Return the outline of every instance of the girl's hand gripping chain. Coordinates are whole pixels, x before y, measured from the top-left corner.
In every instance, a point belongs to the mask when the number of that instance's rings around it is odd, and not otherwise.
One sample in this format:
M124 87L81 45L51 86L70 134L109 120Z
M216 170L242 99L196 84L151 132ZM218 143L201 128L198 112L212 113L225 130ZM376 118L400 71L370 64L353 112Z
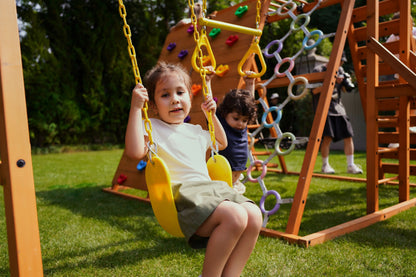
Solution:
M132 110L134 108L142 109L144 106L145 102L149 101L147 90L141 83L138 83L133 90L132 98L131 102L131 106Z
M142 125L142 110L145 104L149 99L147 89L140 83L138 83L133 90L132 95L131 104L128 123L127 126L125 141L126 146L125 150L127 155L140 160L144 158L147 153L147 149L143 130Z

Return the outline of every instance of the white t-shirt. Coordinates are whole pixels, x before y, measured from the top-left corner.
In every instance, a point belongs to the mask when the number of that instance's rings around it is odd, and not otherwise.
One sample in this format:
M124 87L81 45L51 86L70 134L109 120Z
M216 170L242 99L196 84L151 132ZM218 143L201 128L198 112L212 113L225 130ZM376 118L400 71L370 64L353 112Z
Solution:
M206 152L211 144L211 140L209 132L205 130L199 125L195 125L187 123L177 124L168 124L158 119L151 118L152 130L152 137L155 144L157 144L157 154L166 164L170 172L171 178L171 182L174 184L186 181L192 181L211 180L209 176L206 164ZM145 134L146 132L143 126Z

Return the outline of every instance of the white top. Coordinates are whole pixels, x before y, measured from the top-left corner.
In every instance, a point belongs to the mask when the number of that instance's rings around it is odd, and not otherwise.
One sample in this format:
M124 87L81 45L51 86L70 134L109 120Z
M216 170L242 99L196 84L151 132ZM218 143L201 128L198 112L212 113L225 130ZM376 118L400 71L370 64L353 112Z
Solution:
M195 125L187 123L177 124L168 124L158 119L151 118L152 130L152 137L154 142L157 146L157 154L166 164L170 172L172 185L186 181L192 181L211 180L209 176L206 164L206 152L211 144L211 140L209 132L205 130L199 125ZM143 124L144 133L146 132Z

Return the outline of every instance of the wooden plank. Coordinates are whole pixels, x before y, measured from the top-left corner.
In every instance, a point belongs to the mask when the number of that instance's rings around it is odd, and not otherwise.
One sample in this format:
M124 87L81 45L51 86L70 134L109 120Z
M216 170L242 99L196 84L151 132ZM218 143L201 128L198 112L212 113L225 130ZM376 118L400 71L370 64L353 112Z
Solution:
M409 148L410 150L410 138L409 134L410 120L410 104L409 100L407 96L400 96L400 103L399 118L400 116L399 125L399 145L400 143L399 152L399 159L400 163L399 172L399 202L408 201L410 196L409 177L410 155Z
M404 96L412 96L410 97L416 96L416 89L408 84L400 84L392 86L379 87L375 88L375 97L378 98L388 98Z
M399 10L398 1L396 0L383 0L385 1L380 1L379 6L379 12L380 16L387 15ZM366 21L367 17L367 13L366 6L362 6L355 9L354 9L353 13L352 22L355 23Z
M16 2L9 0L0 1L0 133L0 150L2 163L1 168L1 182L3 187L7 230L10 272L10 276L43 276L43 270L36 203L28 125L22 65L21 61L20 44L17 21Z
M378 113L377 104L375 100L375 88L378 87L379 73L378 68L379 60L377 55L370 51L367 54L367 61L368 69L367 73L366 102L366 110L367 136L366 140L367 150L367 213L369 214L378 210L379 202L378 196L379 194L378 183L379 171L377 154L378 150L378 137L370 134L377 134L378 130L377 121L377 117ZM367 29L366 38L374 37L377 41L379 37L379 30L378 26L379 22L379 9L378 0L368 0L366 9L367 23Z
M401 166L401 164L395 163L384 163L383 161L382 166L383 172L386 173L399 174L399 166ZM415 176L416 174L416 165L411 165L407 168L409 168L409 175Z
M396 34L399 33L399 20L391 20L393 21L388 21L379 23L379 27L378 28L380 37L386 37L392 34ZM356 28L353 35L356 41L359 42L366 41L367 37L367 26L363 26L363 27Z
M416 73L411 70L408 66L391 53L380 43L378 41L375 37L369 37L368 40L368 44L367 44L370 49L376 53L397 72L404 80L408 82L410 86L414 89L416 89Z
M362 229L376 223L387 219L403 211L407 210L416 206L416 198L411 200L400 203L390 207L367 215L351 221L335 226L331 228L308 235L300 238L309 242L308 245L311 246L316 245L343 235L355 231Z
M302 237L265 228L262 228L261 234L265 236L280 238L292 243L296 243L305 247L317 245L349 233L360 230L378 222L385 220L399 213L414 207L416 206L416 198L394 205L390 207L364 216L330 228L311 234Z

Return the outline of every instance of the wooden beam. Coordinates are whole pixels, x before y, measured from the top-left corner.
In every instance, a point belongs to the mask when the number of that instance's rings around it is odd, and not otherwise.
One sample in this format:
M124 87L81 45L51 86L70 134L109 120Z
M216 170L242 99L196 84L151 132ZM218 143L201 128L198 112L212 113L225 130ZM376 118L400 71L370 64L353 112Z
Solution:
M37 213L31 154L23 77L17 20L16 3L11 0L1 0L0 5L0 130L1 182L3 187L8 241L10 276L43 276L43 271Z
M304 210L315 163L318 152L331 98L335 83L335 77L340 65L342 53L344 48L355 2L354 0L345 0L344 2L337 29L332 52L327 66L326 77L322 87L322 91L314 119L308 143L297 186L286 230L287 233L295 235L298 234Z
M378 40L371 36L367 39L369 49L370 49L379 56L395 70L404 80L408 82L411 87L416 90L416 73L414 72L392 53L383 46Z

